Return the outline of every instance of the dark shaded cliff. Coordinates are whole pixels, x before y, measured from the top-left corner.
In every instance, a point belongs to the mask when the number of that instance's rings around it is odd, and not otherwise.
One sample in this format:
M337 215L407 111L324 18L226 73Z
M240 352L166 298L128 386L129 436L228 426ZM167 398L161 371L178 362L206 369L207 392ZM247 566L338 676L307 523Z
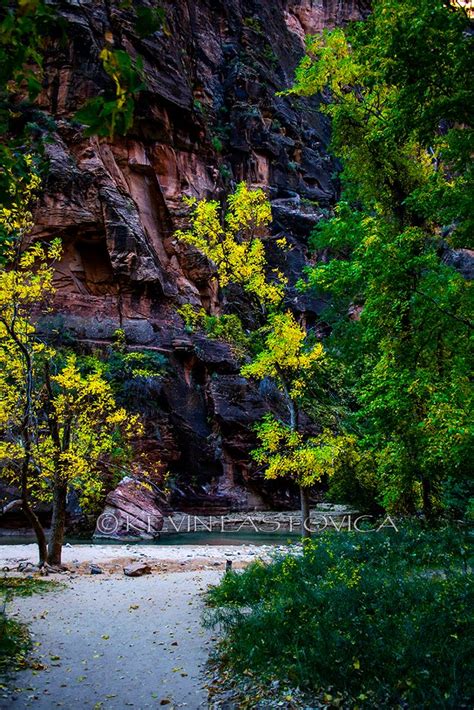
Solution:
M56 314L43 328L68 333L84 348L107 346L117 328L124 328L130 347L155 349L167 358L167 375L147 392L147 451L165 462L188 504L215 510L289 502L285 489L264 485L249 463L248 452L252 445L251 423L263 414L273 393L255 390L239 375L237 363L226 344L186 333L176 310L181 303L201 304L212 311L218 307L218 295L210 285L211 265L194 250L174 240L173 232L187 220L181 196L222 198L241 180L268 189L272 204L275 232L284 232L292 247L283 266L290 278L288 303L311 323L318 312L318 301L293 292L291 282L305 261L306 240L312 226L335 200L337 187L332 178L335 167L326 150L330 129L315 100L276 97L276 92L291 85L294 69L302 54L304 35L362 16L367 9L367 0L181 0L162 4L166 17L166 28L146 38L137 37L131 12L105 2L60 2L56 8L67 19L67 43L62 36L48 50L40 107L56 119L53 141L46 146L49 168L46 191L35 217L36 238L62 237L65 255L57 270ZM126 138L107 139L87 138L72 117L87 98L104 91L109 85L99 57L106 35L118 47L143 58L146 87L138 99L134 127Z

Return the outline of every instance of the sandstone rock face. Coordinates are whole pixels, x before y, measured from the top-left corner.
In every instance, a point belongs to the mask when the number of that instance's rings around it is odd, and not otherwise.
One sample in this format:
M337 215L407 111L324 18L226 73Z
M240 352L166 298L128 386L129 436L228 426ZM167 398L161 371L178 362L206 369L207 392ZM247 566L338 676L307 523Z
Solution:
M369 10L370 0L337 0L295 0L295 2L289 2L285 14L285 18L289 30L299 35L303 43L305 35L318 33L327 28L331 28L351 20L358 20Z
M104 509L97 521L94 537L101 538L134 538L151 539L158 536L163 526L163 511L158 507L156 497L153 491L139 482L129 478L125 478L118 487L107 495Z
M274 206L275 233L284 232L293 248L282 266L294 284L294 272L305 262L307 237L325 207L335 202L337 188L331 177L335 167L326 150L329 134L327 119L318 112L318 99L282 98L275 94L291 85L294 70L303 52L303 34L365 16L368 0L163 0L167 28L143 39L137 36L131 11L117 3L63 1L56 8L68 21L68 43L59 38L47 53L41 108L54 117L56 127L46 149L50 168L44 198L35 215L35 239L63 238L64 256L56 271L56 313L43 327L71 334L83 348L105 346L120 326L134 347L158 350L168 359L167 376L149 400L151 409L147 414L147 444L172 472L179 505L243 507L250 502L267 505L276 491L265 492L248 456L254 441L250 426L270 405L265 394L252 389L239 375L236 361L227 345L187 334L176 309L182 303L201 305L215 313L219 303L211 265L198 252L176 241L173 232L187 221L182 196L223 198L241 179L267 189ZM143 58L145 87L137 102L134 127L126 137L86 138L72 116L86 99L112 87L98 56L107 33L116 47ZM311 318L321 308L317 300L291 294L292 306ZM116 511L123 502L117 491L107 504Z

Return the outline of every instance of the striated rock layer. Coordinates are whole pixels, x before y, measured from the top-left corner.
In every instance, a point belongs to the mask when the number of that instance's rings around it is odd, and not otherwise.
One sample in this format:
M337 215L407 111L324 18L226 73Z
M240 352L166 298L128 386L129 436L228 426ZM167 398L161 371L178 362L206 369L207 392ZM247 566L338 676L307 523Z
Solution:
M162 509L157 507L156 497L153 490L141 483L130 478L124 478L114 491L109 492L106 498L104 510L97 519L94 537L101 538L130 538L151 539L158 537L163 525L163 514Z
M137 37L131 11L106 2L57 2L58 11L67 19L67 43L60 34L47 53L41 108L56 119L53 140L45 147L50 167L44 198L35 216L35 238L62 237L65 254L56 271L56 314L43 323L44 332L68 334L85 347L105 347L116 329L122 326L132 347L154 349L167 359L167 375L154 386L143 409L147 422L147 453L161 459L173 475L178 506L219 512L233 508L291 504L290 492L279 486L264 484L248 459L253 442L250 425L265 412L275 393L255 390L239 375L237 363L227 345L186 333L175 308L187 301L217 311L219 304L210 264L194 250L176 242L173 231L187 221L182 196L223 198L239 180L267 189L273 205L274 231L286 233L292 247L283 265L292 283L306 258L306 241L312 226L336 197L337 187L332 178L335 167L326 150L329 133L328 121L318 112L318 100L277 97L276 92L291 85L294 69L302 54L305 34L365 16L368 0L179 0L162 3L166 16L165 29L145 38ZM86 99L111 88L98 56L107 36L118 47L143 58L146 86L137 102L135 126L126 138L86 138L72 116ZM289 290L289 304L312 322L321 304Z

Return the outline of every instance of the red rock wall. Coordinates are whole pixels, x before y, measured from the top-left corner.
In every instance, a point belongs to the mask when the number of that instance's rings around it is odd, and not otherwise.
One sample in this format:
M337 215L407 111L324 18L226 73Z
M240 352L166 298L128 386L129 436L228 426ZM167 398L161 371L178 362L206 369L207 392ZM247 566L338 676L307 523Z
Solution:
M169 373L156 394L157 409L148 418L149 445L172 469L188 501L210 500L222 492L222 501L244 506L251 496L263 505L276 496L287 496L284 491L268 488L264 491L247 458L252 439L248 426L265 411L266 394L252 390L238 374L238 367L226 346L195 336L186 349L175 345L183 335L183 323L176 313L177 305L189 302L217 309L218 299L209 264L195 251L177 243L173 231L185 222L182 195L221 198L241 179L266 188L272 200L275 232L285 231L294 247L283 266L292 279L304 263L307 235L324 208L334 202L337 188L331 178L335 167L326 150L329 133L327 121L317 110L317 100L276 97L275 93L291 84L294 69L303 51L303 34L364 16L367 0L208 0L165 2L166 30L144 39L137 38L131 13L107 2L59 2L57 8L67 21L67 43L58 35L47 56L45 88L41 96L41 108L56 118L53 140L46 148L50 168L45 197L36 214L36 238L62 237L65 255L57 270L56 321L44 327L68 329L84 347L110 340L115 328L124 327L130 344L156 348L169 358ZM146 88L138 101L134 128L126 138L106 139L86 138L71 118L84 101L110 86L98 58L107 32L117 47L144 58ZM318 301L291 293L292 305L310 318L318 311ZM222 142L222 151L216 151L216 137Z

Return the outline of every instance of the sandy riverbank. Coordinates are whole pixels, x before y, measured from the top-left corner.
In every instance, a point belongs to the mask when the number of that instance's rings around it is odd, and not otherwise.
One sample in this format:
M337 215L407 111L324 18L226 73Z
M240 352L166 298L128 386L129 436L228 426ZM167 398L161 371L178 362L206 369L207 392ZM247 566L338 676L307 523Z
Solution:
M66 545L63 549L63 564L73 573L86 574L90 573L90 564L99 565L107 573L121 573L123 566L133 561L146 561L151 567L153 572L167 572L206 569L218 569L225 566L227 560L231 560L234 568L239 568L258 558L267 559L273 554L286 548L267 545L222 545L184 545L180 546L172 545L132 545L83 544L79 545ZM38 560L37 546L33 544L0 545L0 570L7 567L9 571L15 571L20 563L30 562L35 565Z

